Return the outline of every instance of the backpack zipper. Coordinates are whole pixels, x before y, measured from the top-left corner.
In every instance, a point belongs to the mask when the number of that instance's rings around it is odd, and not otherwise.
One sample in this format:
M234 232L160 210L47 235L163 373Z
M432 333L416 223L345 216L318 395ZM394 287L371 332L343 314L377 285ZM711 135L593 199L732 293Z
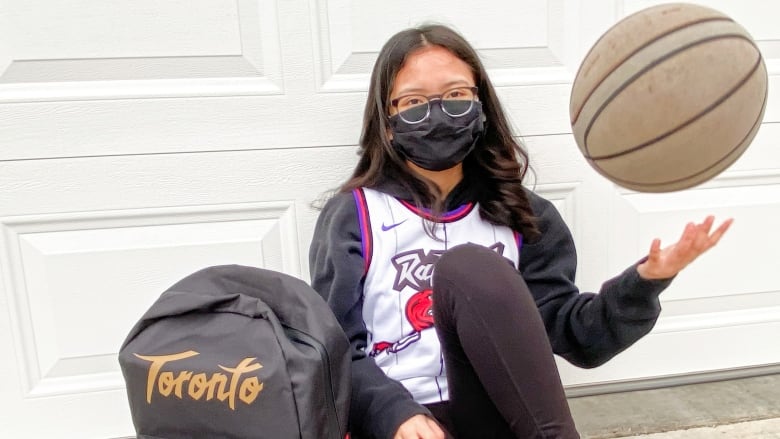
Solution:
M323 376L326 398L329 430L333 439L341 439L340 427L337 417L337 412L335 402L335 397L332 386L331 378L329 355L323 344L318 340L306 333L294 328L284 325L282 325L288 337L294 341L298 342L311 347L319 354L323 362Z

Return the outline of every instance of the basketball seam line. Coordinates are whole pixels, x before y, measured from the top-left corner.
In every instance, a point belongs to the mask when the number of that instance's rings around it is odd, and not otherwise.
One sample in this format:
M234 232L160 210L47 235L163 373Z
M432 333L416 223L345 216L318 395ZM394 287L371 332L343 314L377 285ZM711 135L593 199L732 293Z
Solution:
M595 160L610 159L634 152L671 135L689 125L704 116L736 92L755 72L761 63L762 56L751 40L742 35L736 34L726 34L703 39L679 48L654 61L627 80L609 96L594 114L584 133L583 140L585 153L584 154L587 159ZM734 38L746 40L757 50L758 56L757 60L746 76L736 83L730 90L700 112L676 127L648 141L623 151L599 156L593 156L589 153L588 142L589 133L600 115L611 101L638 78L651 69L683 51L695 46L716 40Z
M627 60L642 50L651 45L660 39L665 37L681 29L691 26L693 26L708 22L719 21L728 21L733 22L732 19L725 17L712 17L685 23L670 30L648 41L631 52L626 56L617 62L611 70L607 71L598 82L591 89L582 101L582 104L574 116L571 120L572 126L576 123L585 105L593 94L605 80ZM604 35L601 36L590 51L586 54L585 59L587 58L596 46L602 39ZM578 75L575 75L575 82Z
M617 182L629 184L636 186L650 187L676 183L695 177L707 172L724 161L736 151L740 148L741 145L745 142L756 127L761 124L768 95L768 87L765 91L762 107L762 111L758 115L751 128L743 138L726 154L719 160L704 169L700 171L682 178L656 183L639 182L617 178L611 175L610 178ZM594 162L591 163L601 171L605 171Z

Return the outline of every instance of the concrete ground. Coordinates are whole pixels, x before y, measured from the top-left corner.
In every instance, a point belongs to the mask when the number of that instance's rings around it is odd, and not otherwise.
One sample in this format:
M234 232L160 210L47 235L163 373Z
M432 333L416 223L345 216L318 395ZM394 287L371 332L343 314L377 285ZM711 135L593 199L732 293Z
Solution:
M735 438L744 439L780 439L780 418L724 425L716 427L705 427L644 435L632 436L627 436L622 439L731 439Z
M780 374L655 389L570 398L569 402L575 421L583 439L631 438L642 439L690 439L719 438L780 439Z

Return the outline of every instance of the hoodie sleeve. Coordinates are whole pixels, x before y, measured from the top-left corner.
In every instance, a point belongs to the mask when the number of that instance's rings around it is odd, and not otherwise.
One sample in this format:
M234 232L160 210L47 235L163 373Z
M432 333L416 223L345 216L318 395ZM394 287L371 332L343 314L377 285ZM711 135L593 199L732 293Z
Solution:
M367 341L367 332L362 315L364 275L364 261L362 253L362 242L355 201L351 193L339 193L328 201L321 212L316 225L309 253L312 286L328 303L344 330L350 342L352 357L352 393L349 423L353 437L385 439L392 438L400 425L409 418L417 414L431 415L427 409L414 401L410 393L398 382L388 377L365 352Z
M542 235L533 242L524 243L521 254L520 272L533 295L542 317L554 352L578 367L592 368L604 363L651 331L660 313L659 295L671 283L672 279L648 280L642 278L635 269L641 260L602 285L599 294L580 292L574 283L577 260L576 251L571 233L555 207L548 201L529 191L529 198Z

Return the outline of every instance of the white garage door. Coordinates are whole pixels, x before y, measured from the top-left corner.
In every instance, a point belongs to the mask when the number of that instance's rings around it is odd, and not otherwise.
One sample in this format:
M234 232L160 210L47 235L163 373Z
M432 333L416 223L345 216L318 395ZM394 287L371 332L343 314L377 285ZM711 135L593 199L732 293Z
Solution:
M611 383L778 364L780 325L780 230L776 225L780 207L780 113L772 87L765 122L750 150L727 173L695 190L663 195L638 194L613 187L589 169L577 151L568 122L568 99L572 78L585 51L601 32L623 15L654 3L647 1L501 1L191 0L81 1L7 0L0 2L0 277L0 437L111 438L133 433L115 353L129 329L161 291L186 274L208 265L235 263L273 268L307 279L307 250L317 213L309 203L347 177L354 163L368 76L380 44L399 29L431 19L453 25L478 47L516 127L530 148L538 192L554 201L575 233L580 255L579 284L590 291L642 255L656 235L670 243L686 223L710 213L738 219L720 247L687 270L663 296L665 312L654 333L601 369L584 371L563 365L563 376L570 389ZM751 0L737 2L707 2L737 19L753 33L766 56L773 88L780 69L780 33L773 18L780 10L773 4Z

